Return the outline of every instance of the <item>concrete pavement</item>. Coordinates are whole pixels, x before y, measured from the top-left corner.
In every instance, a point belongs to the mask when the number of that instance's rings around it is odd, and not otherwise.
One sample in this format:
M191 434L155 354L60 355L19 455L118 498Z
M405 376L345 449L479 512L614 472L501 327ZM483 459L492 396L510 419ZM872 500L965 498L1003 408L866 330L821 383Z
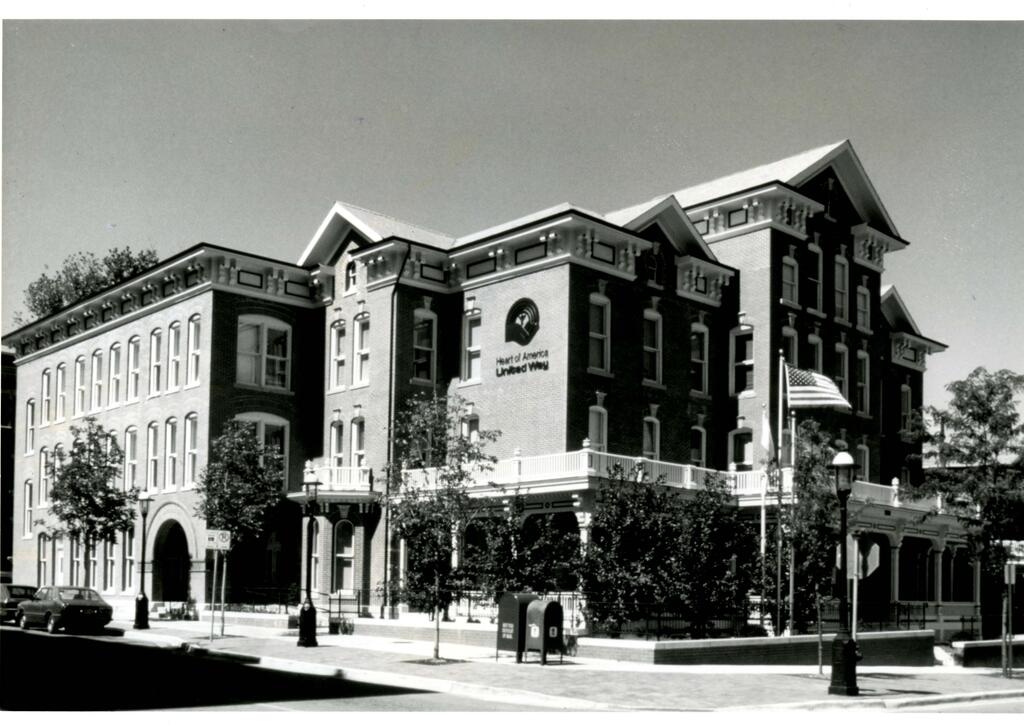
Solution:
M861 696L853 698L827 695L829 667L819 676L817 666L673 666L576 658L550 659L547 667L540 666L534 653L527 664L518 665L506 654L496 660L492 649L450 644L440 645L445 664L430 664L433 643L382 637L318 634L319 648L296 647L297 633L276 631L257 626L227 625L224 637L209 641L209 622L152 622L150 630L135 631L127 621L111 625L125 629L125 638L188 649L197 655L233 658L260 667L452 694L507 703L577 710L707 710L760 709L897 708L942 702L963 702L1024 696L1024 671L1015 679L1003 679L999 670L946 666L924 667L863 667L857 670Z

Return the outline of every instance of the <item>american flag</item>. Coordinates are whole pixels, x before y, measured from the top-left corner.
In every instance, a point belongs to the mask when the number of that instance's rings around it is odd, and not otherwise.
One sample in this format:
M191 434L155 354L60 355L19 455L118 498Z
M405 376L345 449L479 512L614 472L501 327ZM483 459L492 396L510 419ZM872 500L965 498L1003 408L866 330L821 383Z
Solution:
M845 399L833 381L827 377L818 373L792 367L787 364L787 400L790 408L804 408L837 407L852 408L851 404Z

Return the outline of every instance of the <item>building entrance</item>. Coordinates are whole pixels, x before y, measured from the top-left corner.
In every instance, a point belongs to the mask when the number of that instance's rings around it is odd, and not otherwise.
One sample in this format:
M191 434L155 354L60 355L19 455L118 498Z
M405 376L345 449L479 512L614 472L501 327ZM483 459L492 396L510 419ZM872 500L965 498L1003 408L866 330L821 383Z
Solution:
M189 578L191 562L186 536L180 524L174 521L168 521L160 528L155 539L153 559L153 601L163 601L182 602L187 601L189 594Z

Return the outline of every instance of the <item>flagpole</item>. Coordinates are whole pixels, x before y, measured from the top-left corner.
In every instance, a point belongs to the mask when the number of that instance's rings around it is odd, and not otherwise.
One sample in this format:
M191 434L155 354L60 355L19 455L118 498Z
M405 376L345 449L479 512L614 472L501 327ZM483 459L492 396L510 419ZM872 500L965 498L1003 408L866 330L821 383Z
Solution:
M776 570L776 613L775 632L777 637L782 634L782 591L781 587L782 569L782 481L780 461L780 450L783 444L783 408L785 365L784 351L780 347L779 352L778 377L778 398L776 438L777 443L774 447L774 474L776 478L777 495Z
M796 456L796 413L790 408L789 413L791 441L790 459L793 475L790 506L791 518L791 534L789 580L789 601L790 623L789 632L793 634L795 606L795 527L793 527L793 517L795 517L795 503L796 499L795 482Z
M760 544L761 584L760 589L761 599L759 609L760 626L764 629L765 619L766 553L766 498L769 481L765 475L761 489L760 522ZM762 447L766 446L766 437L769 444L771 435L766 403L762 403L762 413L761 426L768 431L762 430L761 441ZM771 455L772 451L766 447L766 453Z

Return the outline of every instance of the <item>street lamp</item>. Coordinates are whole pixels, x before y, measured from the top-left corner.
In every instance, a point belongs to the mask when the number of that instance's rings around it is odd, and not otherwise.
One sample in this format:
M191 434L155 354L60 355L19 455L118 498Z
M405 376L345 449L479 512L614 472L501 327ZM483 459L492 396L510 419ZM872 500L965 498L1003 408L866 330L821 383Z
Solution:
M317 512L317 491L320 484L316 477L315 470L308 462L304 472L303 486L306 490L307 540L306 575L306 598L301 607L299 617L299 635L297 646L304 647L313 647L318 646L316 635L316 611L312 598L312 560L314 529L314 518Z
M860 694L856 682L856 664L858 657L856 641L851 638L848 613L847 592L847 502L852 490L852 479L856 465L851 455L846 451L840 451L833 459L831 464L835 477L836 492L840 508L840 578L839 631L833 641L831 682L828 690L829 694L854 696Z
M148 615L149 603L145 590L146 528L146 523L150 508L151 500L147 494L143 493L138 499L139 508L142 522L142 538L140 568L140 580L139 593L136 599L134 629L149 629Z

